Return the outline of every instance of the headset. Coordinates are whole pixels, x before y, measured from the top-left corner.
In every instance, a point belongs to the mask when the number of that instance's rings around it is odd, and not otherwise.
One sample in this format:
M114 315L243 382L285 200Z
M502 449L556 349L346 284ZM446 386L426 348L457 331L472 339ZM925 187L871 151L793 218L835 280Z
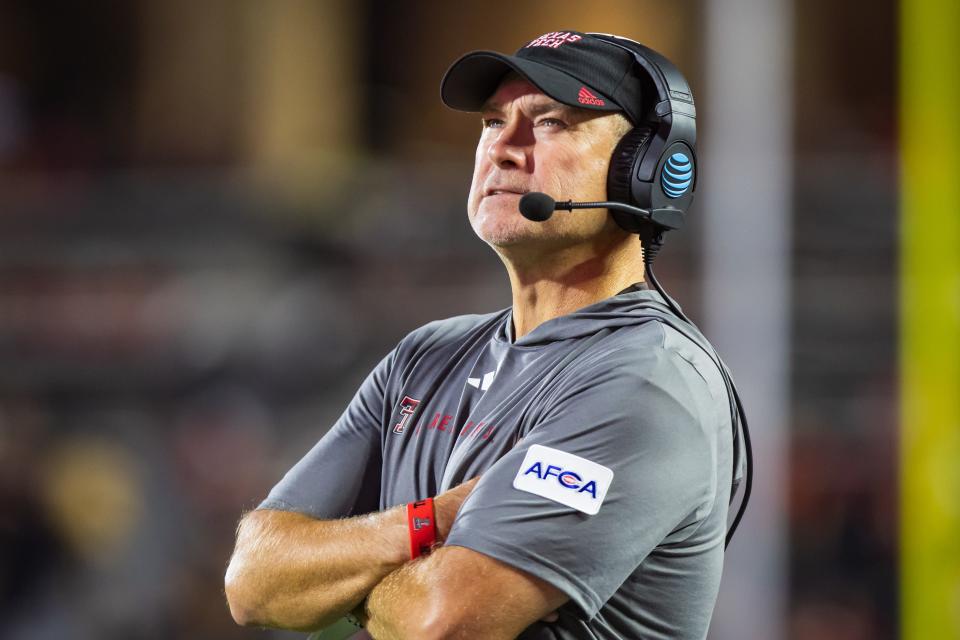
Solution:
M589 35L627 51L636 62L629 73L635 73L641 81L641 96L657 96L655 101L646 99L641 122L634 123L634 128L622 138L612 155L608 177L608 195L611 200L633 204L644 209L672 208L684 215L692 202L697 179L696 136L696 112L692 92L682 74L667 58L640 43L616 35L591 33ZM644 223L634 216L614 212L614 218L621 227L637 234Z
M626 213L610 210L617 224L625 230L639 235L647 277L661 296L672 314L700 333L696 326L666 293L656 278L652 264L663 242L663 233L681 225L692 202L697 183L696 130L696 110L690 87L676 66L661 54L631 39L605 33L587 33L591 36L627 51L636 62L628 73L636 73L641 83L641 96L656 96L655 100L645 99L641 119L620 141L612 154L607 183L608 199L648 210L673 209L678 223L667 226ZM748 425L743 405L728 369L716 352L703 347L698 340L687 334L717 365L724 379L731 405L731 421L733 432L733 475L731 486L736 487L736 475L739 465L739 440L742 433L746 460L744 494L738 511L726 534L725 547L729 545L745 511L752 490L753 461ZM686 334L682 327L669 323L674 328ZM732 490L730 497L731 505L736 495Z

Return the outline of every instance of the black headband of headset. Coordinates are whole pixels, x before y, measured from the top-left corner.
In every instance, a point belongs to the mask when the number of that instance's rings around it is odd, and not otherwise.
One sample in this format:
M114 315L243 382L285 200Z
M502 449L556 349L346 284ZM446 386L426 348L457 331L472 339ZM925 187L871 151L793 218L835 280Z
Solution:
M629 52L652 80L658 99L652 110L659 120L676 113L695 118L696 112L692 93L686 80L673 63L657 52L633 40L612 34L598 33L588 33L588 35L602 40Z

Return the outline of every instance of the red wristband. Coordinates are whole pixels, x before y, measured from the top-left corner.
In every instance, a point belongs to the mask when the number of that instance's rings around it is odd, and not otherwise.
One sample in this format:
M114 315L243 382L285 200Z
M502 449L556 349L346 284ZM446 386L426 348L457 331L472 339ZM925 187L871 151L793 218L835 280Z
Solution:
M436 531L434 509L432 497L427 499L407 504L407 514L410 542L411 558L414 559L429 552L436 540Z

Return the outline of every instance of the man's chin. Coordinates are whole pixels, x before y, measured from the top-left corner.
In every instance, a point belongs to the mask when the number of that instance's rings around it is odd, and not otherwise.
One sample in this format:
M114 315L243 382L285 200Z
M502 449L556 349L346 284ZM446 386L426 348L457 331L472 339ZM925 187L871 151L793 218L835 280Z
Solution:
M542 243L539 239L526 236L514 235L512 236L502 235L486 238L484 239L489 245L499 250L503 250L507 251L520 249L542 245Z
M522 218L518 216L514 219L503 220L494 220L486 217L473 227L477 236L492 246L499 247L505 247L530 244L535 244L544 240L544 229L538 228L537 224Z
M564 241L542 230L526 228L497 228L499 229L478 231L477 235L483 240L503 258L514 260L522 260L551 253L563 247Z
M559 230L553 222L537 222L526 219L516 210L511 210L501 207L485 206L481 204L476 214L471 220L471 226L478 237L501 253L521 251L538 253L565 244L564 240L557 235Z

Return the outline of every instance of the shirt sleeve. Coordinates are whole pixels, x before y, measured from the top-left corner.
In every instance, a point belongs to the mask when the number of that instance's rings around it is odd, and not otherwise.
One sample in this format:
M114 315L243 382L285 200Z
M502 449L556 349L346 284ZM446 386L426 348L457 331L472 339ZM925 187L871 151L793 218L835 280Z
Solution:
M331 428L302 459L289 470L258 508L301 512L319 519L330 519L370 512L379 509L381 470L381 432L387 382L396 357L397 348L382 359L366 378L343 413Z
M716 407L704 380L687 362L665 350L633 356L613 355L575 372L547 404L539 421L518 444L485 472L458 514L445 544L470 548L539 577L566 593L591 619L648 554L669 535L691 534L713 506L716 488L717 414L711 411L705 420L701 407Z

